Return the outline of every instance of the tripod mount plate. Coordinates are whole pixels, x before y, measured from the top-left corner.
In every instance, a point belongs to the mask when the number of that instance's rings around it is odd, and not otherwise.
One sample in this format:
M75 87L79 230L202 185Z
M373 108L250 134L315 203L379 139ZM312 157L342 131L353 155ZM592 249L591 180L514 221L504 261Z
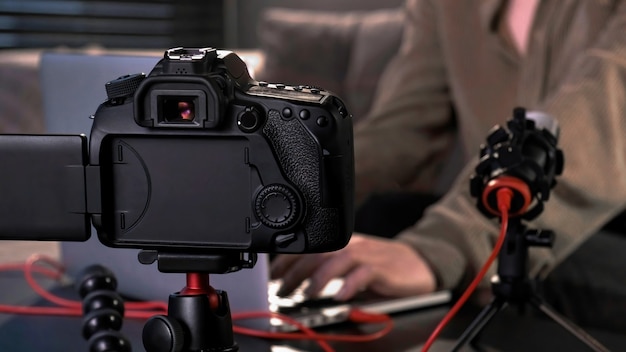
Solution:
M148 265L158 261L158 271L165 273L179 273L198 272L216 274L223 274L238 271L245 268L252 268L256 263L257 257L257 253L245 253L241 252L223 253L219 254L163 252L154 250L141 250L138 255L139 262Z

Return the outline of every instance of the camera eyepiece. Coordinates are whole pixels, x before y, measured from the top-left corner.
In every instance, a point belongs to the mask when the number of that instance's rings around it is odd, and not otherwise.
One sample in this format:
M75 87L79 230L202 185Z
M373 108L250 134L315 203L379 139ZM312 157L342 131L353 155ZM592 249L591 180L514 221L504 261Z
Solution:
M161 101L160 106L160 114L162 122L171 123L189 123L194 122L196 115L195 97L165 97L160 97Z

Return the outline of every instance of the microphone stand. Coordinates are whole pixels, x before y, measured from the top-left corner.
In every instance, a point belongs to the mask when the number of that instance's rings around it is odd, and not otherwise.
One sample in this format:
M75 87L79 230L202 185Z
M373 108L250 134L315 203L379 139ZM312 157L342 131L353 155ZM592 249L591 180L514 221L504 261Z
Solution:
M533 246L551 247L554 240L554 235L552 231L527 229L519 217L513 217L509 222L505 242L499 255L497 274L492 279L492 290L494 298L477 316L459 338L452 351L460 351L468 342L475 348L477 344L477 336L497 313L509 305L516 306L520 308L528 304L553 320L594 351L601 352L608 352L608 349L578 326L557 312L550 306L535 292L535 288L527 274L526 266L528 257L528 247Z
M477 208L488 217L500 216L497 204L496 188L505 187L515 191L511 201L510 215L504 244L499 254L497 273L492 280L493 300L478 315L460 337L453 351L459 351L468 341L476 347L476 338L478 334L498 312L510 304L520 308L529 304L553 320L593 350L599 352L605 352L609 350L580 328L549 306L536 292L527 273L528 251L530 246L551 247L554 241L554 232L546 230L528 230L521 219L531 220L538 216L543 210L543 202L549 199L550 190L556 183L555 176L562 173L564 161L563 153L557 146L559 130L556 121L549 116L538 112L528 112L523 108L514 108L513 118L507 122L508 130L501 126L495 126L487 137L486 144L481 146L480 160L470 181L470 194L477 198ZM531 208L532 199L536 200Z

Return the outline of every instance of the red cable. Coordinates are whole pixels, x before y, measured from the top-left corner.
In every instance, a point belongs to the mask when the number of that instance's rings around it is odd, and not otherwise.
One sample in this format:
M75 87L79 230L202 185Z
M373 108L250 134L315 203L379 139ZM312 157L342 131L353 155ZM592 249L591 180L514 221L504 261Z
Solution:
M33 255L27 259L26 264L9 264L0 266L0 271L22 270L26 280L35 292L48 301L57 305L57 307L22 306L0 305L0 313L15 314L57 316L82 316L82 303L79 301L70 300L54 295L42 287L38 283L34 278L33 273L35 272L56 280L63 278L63 266L53 259L40 255ZM167 304L164 302L130 302L125 304L127 308L124 316L135 319L146 319L158 314L165 314L167 310ZM52 269L44 268L35 265L41 261L52 267Z
M466 302L475 290L487 272L489 268L495 260L505 240L508 226L508 213L513 195L513 191L508 188L504 187L497 190L498 209L500 209L501 223L500 233L496 244L490 256L472 282L468 287L463 294L441 321L432 333L427 341L422 348L422 352L428 351L442 330L457 313Z
M64 307L49 307L27 306L0 305L0 313L12 314L33 315L58 316L82 316L82 311L76 309Z
M56 270L52 270L40 267L33 267L31 272L35 272L39 274L43 274L45 276L54 280L62 280L63 275ZM0 265L0 272L13 271L20 271L23 273L26 269L26 264L22 263L9 263Z
M26 261L24 273L25 278L30 287L40 296L50 302L62 307L82 309L82 303L78 301L66 299L55 295L49 292L38 284L32 275L32 269L36 263L41 262L49 265L60 273L64 272L64 269L62 265L56 261L43 255L36 254L30 256Z
M335 351L326 341L367 342L380 338L389 333L393 327L393 322L388 315L367 313L359 310L351 310L349 320L356 323L387 323L381 330L367 335L340 335L320 334L289 317L277 313L267 312L234 313L232 319L278 318L299 329L302 333L279 333L257 330L233 325L233 332L268 339L307 339L316 341L325 352L331 352ZM33 273L41 274L52 279L59 280L64 277L64 269L62 265L53 259L39 254L35 254L28 258L25 264L14 264L0 265L0 271L22 270L26 280L35 292L48 301L57 305L56 307L0 305L0 313L32 315L59 316L82 316L82 302L66 299L55 295L43 288L35 279ZM167 304L163 302L130 302L125 304L127 309L124 316L130 318L147 319L157 314L167 314ZM37 266L42 263L49 265L51 269Z
M28 258L24 267L24 271L25 279L33 290L43 298L50 302L63 307L71 308L82 309L82 301L70 300L55 295L45 289L39 285L32 275L33 269L38 262L43 262L53 267L59 273L58 276L61 277L64 270L63 266L53 259L36 253ZM125 302L125 306L127 310L125 315L130 318L139 318L146 317L148 313L138 313L133 311L140 310L152 310L151 314L163 313L167 311L167 303L158 301L150 301L146 302Z
M380 314L371 314L355 309L350 312L349 320L358 323L385 323L385 326L380 330L371 334L361 335L320 334L313 331L307 332L308 329L292 318L273 312L250 312L233 314L233 320L241 319L272 318L277 318L295 326L304 332L302 333L295 333L291 332L287 333L271 332L264 331L236 326L234 328L234 332L263 338L280 339L296 340L305 339L311 339L329 341L354 342L369 342L381 338L390 332L393 328L393 322L388 315Z
M325 352L333 352L334 350L323 338L316 338L317 334L311 329L305 326L296 320L282 314L271 312L261 311L259 312L233 313L232 320L245 319L270 318L277 318L289 324L293 325L303 332L302 334L292 333L276 333L233 325L233 332L250 336L268 339L268 338L277 339L296 339L292 336L298 336L299 339L308 339L315 340Z

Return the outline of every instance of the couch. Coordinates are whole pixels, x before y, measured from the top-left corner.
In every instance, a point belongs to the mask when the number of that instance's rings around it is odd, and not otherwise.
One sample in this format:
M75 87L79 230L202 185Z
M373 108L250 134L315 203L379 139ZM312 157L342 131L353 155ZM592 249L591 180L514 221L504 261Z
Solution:
M403 28L403 12L399 9L387 9L364 12L353 12L343 13L285 9L268 9L263 15L259 24L259 32L260 49L264 54L264 63L257 75L258 79L289 84L305 84L322 87L335 93L343 99L356 122L366 116L371 104L380 75L399 47Z

